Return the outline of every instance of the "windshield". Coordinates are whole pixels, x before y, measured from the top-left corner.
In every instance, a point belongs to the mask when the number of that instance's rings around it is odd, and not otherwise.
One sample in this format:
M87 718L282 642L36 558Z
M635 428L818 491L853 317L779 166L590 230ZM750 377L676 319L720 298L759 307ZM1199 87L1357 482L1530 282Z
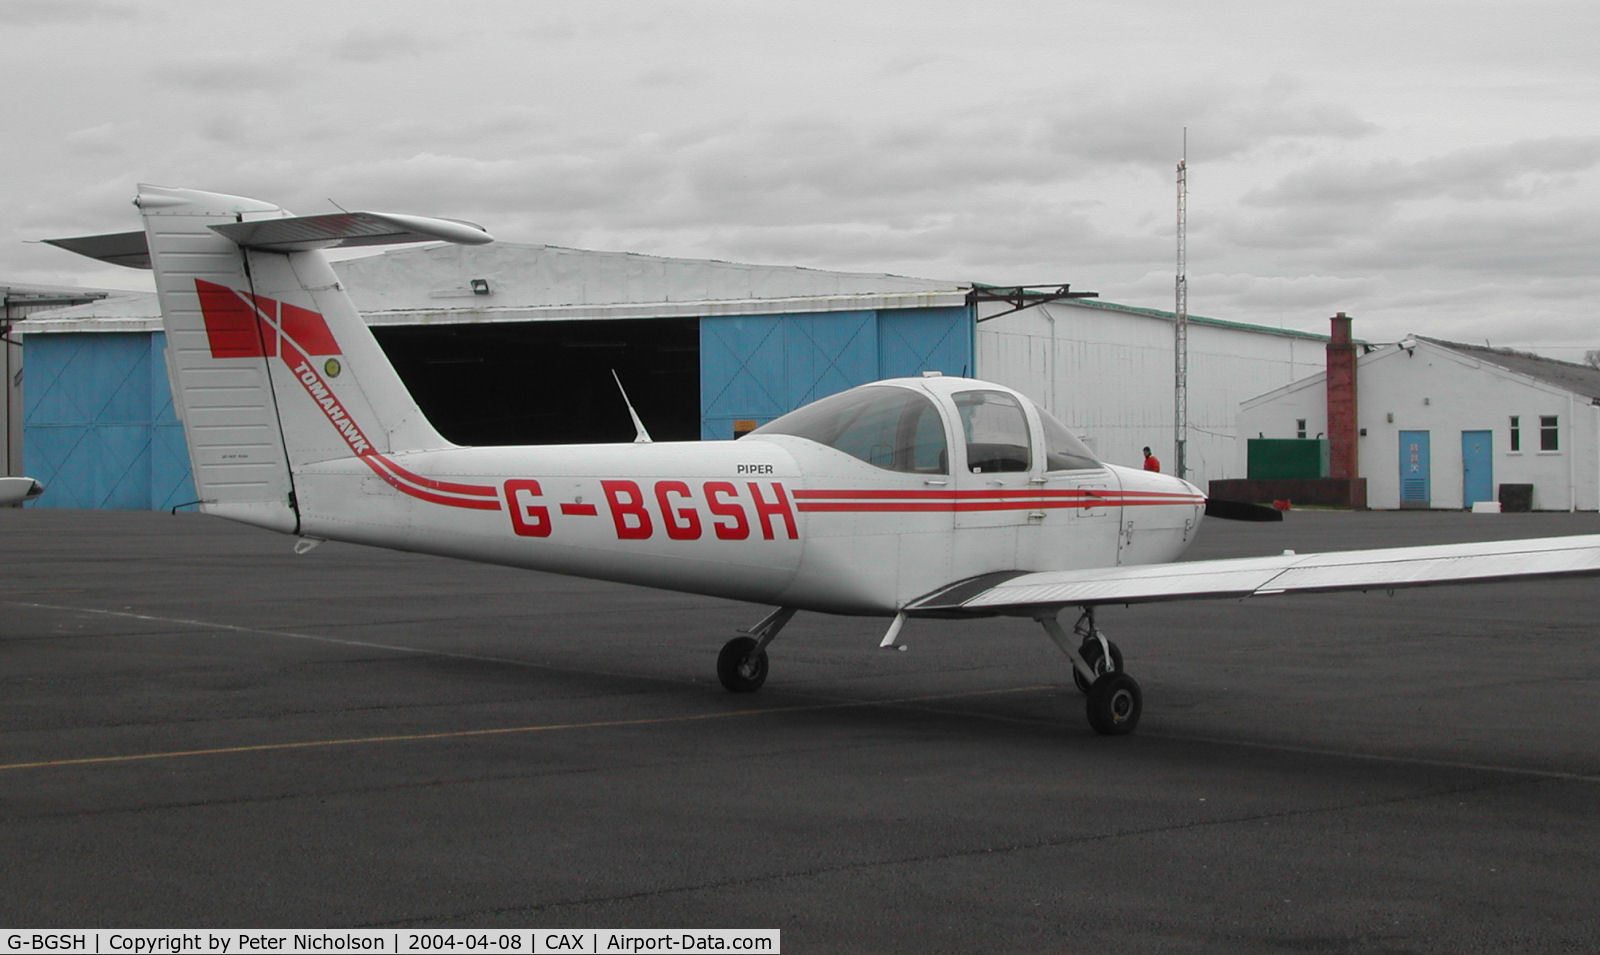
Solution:
M1101 466L1087 446L1062 423L1042 407L1037 407L1045 437L1048 471L1095 469Z
M880 468L911 473L948 474L948 450L942 421L935 405L927 396L909 389L887 386L863 386L809 404L756 429L752 434L783 434L806 438L841 451Z

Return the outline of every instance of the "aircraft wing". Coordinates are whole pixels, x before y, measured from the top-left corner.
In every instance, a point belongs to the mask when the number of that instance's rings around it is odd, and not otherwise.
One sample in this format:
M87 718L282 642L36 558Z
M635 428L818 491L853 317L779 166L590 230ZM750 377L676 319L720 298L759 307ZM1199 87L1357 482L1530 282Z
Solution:
M1071 606L1133 603L1180 599L1242 597L1298 592L1365 590L1580 574L1600 574L1600 535L1577 536L1305 554L1286 553L1270 557L1209 560L1080 570L988 575L957 583L916 600L904 609L912 615L1028 614Z

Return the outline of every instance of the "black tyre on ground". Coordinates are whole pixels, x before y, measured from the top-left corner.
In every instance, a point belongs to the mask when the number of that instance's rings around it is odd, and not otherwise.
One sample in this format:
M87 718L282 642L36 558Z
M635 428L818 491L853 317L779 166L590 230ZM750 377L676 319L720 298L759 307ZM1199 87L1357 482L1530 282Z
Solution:
M739 637L731 640L722 648L717 661L717 674L722 685L731 692L753 692L762 686L768 674L768 658L765 650L752 654L757 644L755 639L748 637Z
M1087 713L1090 724L1098 732L1105 735L1125 735L1132 732L1138 723L1142 708L1142 695L1139 685L1132 677L1121 671L1115 671L1100 676L1090 688L1087 700Z

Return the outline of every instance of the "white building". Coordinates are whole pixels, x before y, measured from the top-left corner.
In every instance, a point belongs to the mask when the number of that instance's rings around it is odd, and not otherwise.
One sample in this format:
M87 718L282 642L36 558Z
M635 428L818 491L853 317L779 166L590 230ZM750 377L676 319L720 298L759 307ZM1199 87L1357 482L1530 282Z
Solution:
M1600 369L1530 355L1418 337L1393 345L1370 348L1355 361L1359 472L1367 481L1367 505L1376 509L1469 507L1475 502L1497 500L1505 485L1531 485L1534 510L1592 510L1600 508ZM1328 431L1327 375L1319 373L1244 401L1237 419L1241 436L1232 470L1244 474L1247 438L1323 437Z
M1141 448L1151 446L1167 473L1175 473L1174 316L1168 312L1079 299L1049 302L991 319L1007 306L980 302L977 319L976 353L979 376L1017 388L1040 402L1082 435L1103 460L1137 467L1142 461ZM1210 480L1245 476L1242 452L1236 452L1240 403L1253 396L1323 370L1328 336L1191 316L1188 338L1188 418L1185 478L1205 489Z

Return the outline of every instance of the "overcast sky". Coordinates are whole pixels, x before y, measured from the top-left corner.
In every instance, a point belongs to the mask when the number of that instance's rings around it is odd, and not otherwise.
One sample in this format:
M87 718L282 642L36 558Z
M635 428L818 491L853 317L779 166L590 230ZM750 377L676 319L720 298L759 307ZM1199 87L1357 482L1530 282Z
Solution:
M6 55L0 59L0 281L141 287L142 273L108 268L26 240L137 228L130 200L139 181L251 195L308 215L345 207L472 218L501 240L996 283L1066 283L1127 305L1173 309L1177 164L1189 129L1188 309L1195 315L1324 333L1334 311L1352 313L1358 337L1392 341L1412 332L1575 358L1600 340L1600 5L1589 2L1081 2L571 0L199 3L186 0L0 0Z

